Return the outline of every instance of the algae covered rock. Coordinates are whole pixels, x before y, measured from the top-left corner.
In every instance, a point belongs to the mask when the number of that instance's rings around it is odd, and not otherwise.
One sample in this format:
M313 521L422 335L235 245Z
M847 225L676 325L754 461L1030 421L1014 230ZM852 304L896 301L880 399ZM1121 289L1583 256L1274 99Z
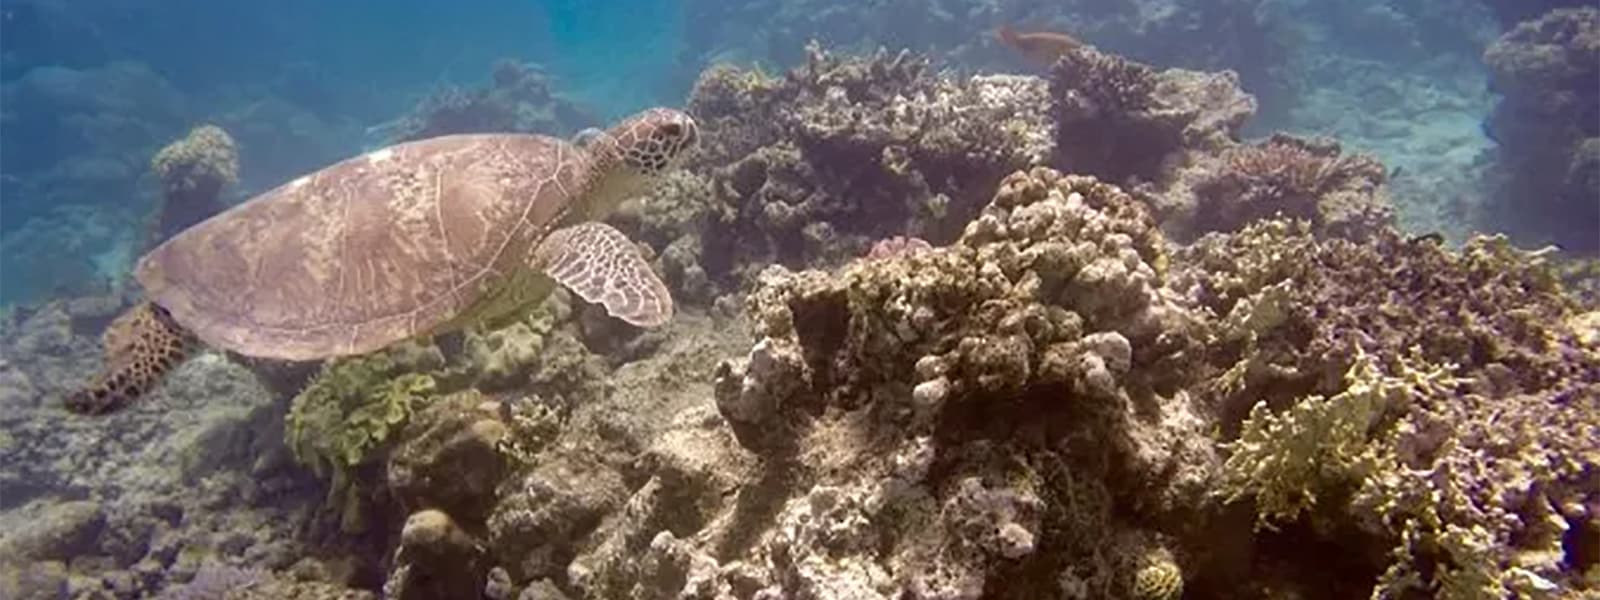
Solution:
M0 554L10 559L30 561L69 560L73 557L96 553L107 522L105 509L100 503L92 501L74 501L43 507L33 520L20 529L7 532L0 540Z
M479 561L483 554L482 545L442 510L428 509L410 514L401 528L399 548L396 553L396 564L384 586L384 597L398 599L418 599L475 597L483 590L488 568Z
M417 508L436 508L470 523L482 523L495 499L494 489L512 467L511 459L504 450L513 434L512 426L502 421L497 411L484 410L484 404L497 405L475 392L468 391L434 399L412 417L407 425L409 432L388 457L386 485L402 506Z

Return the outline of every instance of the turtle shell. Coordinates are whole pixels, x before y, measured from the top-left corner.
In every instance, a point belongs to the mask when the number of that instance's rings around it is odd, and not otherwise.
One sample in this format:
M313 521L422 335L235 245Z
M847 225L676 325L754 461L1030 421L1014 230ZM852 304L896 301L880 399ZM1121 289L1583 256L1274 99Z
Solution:
M507 288L529 285L528 252L566 212L587 178L591 163L584 151L562 140L536 135L487 134L445 136L396 145L348 159L278 187L185 230L142 257L135 273L150 298L208 345L253 356L303 361L370 352L398 341L452 327L464 313L480 310L486 303L503 304Z

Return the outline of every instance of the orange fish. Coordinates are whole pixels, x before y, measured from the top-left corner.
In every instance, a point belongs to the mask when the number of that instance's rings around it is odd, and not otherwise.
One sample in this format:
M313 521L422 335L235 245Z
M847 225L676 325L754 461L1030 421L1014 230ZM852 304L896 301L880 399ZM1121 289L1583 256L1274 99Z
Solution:
M1045 67L1053 65L1062 55L1084 45L1081 41L1067 34L1055 32L1017 32L1008 25L1001 25L995 32L995 38L1002 43L1013 48L1030 61Z

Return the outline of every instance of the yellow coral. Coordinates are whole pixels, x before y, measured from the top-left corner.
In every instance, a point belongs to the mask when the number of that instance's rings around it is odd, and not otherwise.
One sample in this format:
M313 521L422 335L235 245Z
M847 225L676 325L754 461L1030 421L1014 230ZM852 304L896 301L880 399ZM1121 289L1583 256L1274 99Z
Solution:
M237 181L239 167L237 150L233 139L222 129L213 125L203 125L195 128L184 138L166 146L152 159L151 167L169 193L186 191L204 187L219 188Z
M1132 597L1137 600L1175 600L1181 596L1184 583L1182 571L1167 552L1159 550L1146 559L1144 565L1135 573Z
M1347 388L1333 397L1311 396L1278 413L1270 412L1265 401L1257 402L1243 426L1239 439L1225 446L1233 453L1224 464L1225 478L1222 488L1230 501L1253 494L1257 502L1258 526L1270 527L1273 521L1293 520L1316 503L1318 491L1333 482L1359 479L1375 469L1370 430L1385 413L1417 397L1441 394L1459 381L1447 375L1454 366L1420 369L1403 360L1400 376L1385 375L1375 358L1359 351L1345 376Z

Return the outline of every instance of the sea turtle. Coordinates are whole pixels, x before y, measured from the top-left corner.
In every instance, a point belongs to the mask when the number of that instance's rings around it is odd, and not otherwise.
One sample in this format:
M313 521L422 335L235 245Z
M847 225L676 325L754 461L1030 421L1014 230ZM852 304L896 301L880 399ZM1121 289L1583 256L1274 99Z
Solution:
M674 165L699 140L696 122L680 111L658 108L641 112L580 146L553 137L525 134L464 134L401 143L351 158L289 182L182 231L140 258L135 275L149 298L118 317L104 334L106 367L92 382L65 398L68 410L95 415L121 409L148 392L199 343L247 356L302 361L368 353L406 339L442 333L518 313L546 296L556 282L633 326L652 327L665 323L674 311L669 291L627 237L599 220Z

